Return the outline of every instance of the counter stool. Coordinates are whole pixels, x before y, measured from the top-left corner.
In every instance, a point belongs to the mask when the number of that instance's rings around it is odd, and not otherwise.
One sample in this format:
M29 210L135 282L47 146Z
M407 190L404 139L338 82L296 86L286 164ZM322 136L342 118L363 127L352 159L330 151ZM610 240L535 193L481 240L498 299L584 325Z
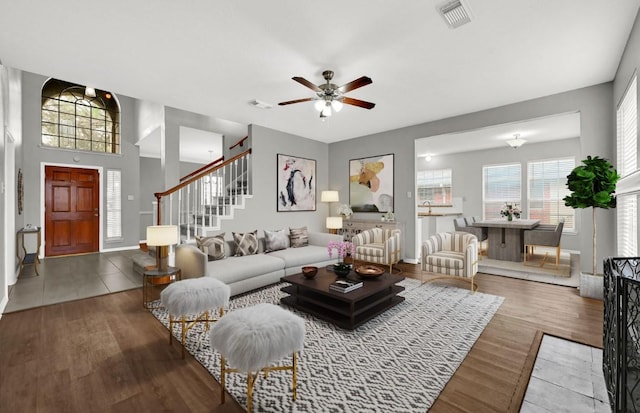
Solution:
M185 358L185 345L187 332L198 322L206 322L206 330L209 330L209 323L218 320L209 318L210 310L219 309L219 317L224 316L224 307L228 305L230 294L230 287L217 279L206 277L201 277L174 282L162 291L160 297L162 304L169 312L169 344L172 345L172 338L173 324L181 323L181 330L182 358Z
M247 412L251 413L253 388L260 372L264 373L265 380L269 372L277 370L292 370L292 399L295 400L297 395L297 354L303 347L305 328L304 319L276 305L264 303L231 312L222 318L211 328L210 335L211 347L221 352L221 381L221 401L225 403L225 374L233 372L247 372ZM276 366L269 365L288 355L292 354L292 365ZM234 368L226 368L226 361Z

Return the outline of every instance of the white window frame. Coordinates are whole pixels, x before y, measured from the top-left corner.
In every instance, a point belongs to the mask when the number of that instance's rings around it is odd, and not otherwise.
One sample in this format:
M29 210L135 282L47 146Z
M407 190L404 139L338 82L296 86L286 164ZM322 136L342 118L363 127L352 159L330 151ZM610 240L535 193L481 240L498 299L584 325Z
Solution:
M490 165L484 165L482 169L482 207L483 219L496 219L501 218L499 211L506 204L517 205L521 205L522 193L522 164L518 162L510 162L510 163ZM514 174L517 167L517 177L518 175L517 188L506 188L505 194L488 194L488 172L493 169L505 168L512 170L504 176L509 176ZM510 196L506 192L511 192ZM514 196L517 191L518 195Z
M563 232L575 232L575 209L564 206L563 198L570 194L567 185L567 177L575 167L575 157L563 157L551 159L527 161L527 210L529 219L540 219L540 223L545 224L556 224L563 218L565 223L563 228ZM545 186L551 193L541 199L533 194L533 181L541 180L550 184L549 187ZM547 206L542 209L553 208L554 202L556 211L549 211L548 217L537 217L533 215L534 207L532 206L540 202ZM546 175L537 177L532 168L546 168L552 173L555 164L556 170L564 166L564 169L558 171L557 176L550 176Z

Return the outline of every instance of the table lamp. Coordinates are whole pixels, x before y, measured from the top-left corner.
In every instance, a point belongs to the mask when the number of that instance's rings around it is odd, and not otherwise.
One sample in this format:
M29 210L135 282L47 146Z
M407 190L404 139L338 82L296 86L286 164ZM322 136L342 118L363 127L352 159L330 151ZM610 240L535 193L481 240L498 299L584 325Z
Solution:
M336 234L337 230L342 228L342 217L331 217L331 202L339 202L339 192L332 190L328 190L326 191L322 191L321 196L321 202L325 202L329 204L329 216L326 220L326 227L331 230L330 232Z
M342 217L327 217L326 220L326 227L331 230L331 233L337 233L337 230L342 228Z
M169 249L169 246L178 243L178 230L177 226L171 225L159 225L155 226L148 226L146 240L148 246L156 246L156 265L159 271L167 271L167 261Z

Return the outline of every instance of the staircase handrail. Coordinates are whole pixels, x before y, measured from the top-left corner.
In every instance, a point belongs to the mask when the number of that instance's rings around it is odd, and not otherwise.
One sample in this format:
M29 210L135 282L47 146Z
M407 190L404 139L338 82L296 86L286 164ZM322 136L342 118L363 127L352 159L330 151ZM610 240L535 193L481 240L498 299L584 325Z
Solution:
M251 154L252 150L250 147L249 149L227 160L222 163L215 166L209 170L203 171L192 177L167 190L163 192L159 192L153 193L157 200L157 225L161 225L161 198L172 194L198 180L212 172L222 168L245 156Z
M242 138L234 144L229 147L229 151L237 146L243 147L244 141L248 139L248 135Z
M216 164L220 162L224 161L224 156L221 157L207 164L188 174L181 178L180 177L180 182L181 182L195 175L212 167Z

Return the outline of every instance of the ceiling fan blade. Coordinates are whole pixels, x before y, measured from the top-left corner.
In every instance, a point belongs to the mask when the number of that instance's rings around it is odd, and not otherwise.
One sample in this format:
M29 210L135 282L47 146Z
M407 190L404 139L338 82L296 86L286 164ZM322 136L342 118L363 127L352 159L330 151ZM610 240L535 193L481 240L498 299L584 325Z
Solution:
M304 102L315 100L317 98L304 98L302 99L292 100L278 103L278 105L286 105Z
M357 99L346 97L342 98L342 103L360 107L368 109L371 109L375 107L375 103L373 103Z
M292 79L297 82L307 87L316 92L322 92L322 90L316 85L312 83L304 78L300 77L293 77Z
M339 86L339 90L343 93L346 93L350 91L367 85L372 83L372 79L366 76L363 76L359 78L340 87Z

